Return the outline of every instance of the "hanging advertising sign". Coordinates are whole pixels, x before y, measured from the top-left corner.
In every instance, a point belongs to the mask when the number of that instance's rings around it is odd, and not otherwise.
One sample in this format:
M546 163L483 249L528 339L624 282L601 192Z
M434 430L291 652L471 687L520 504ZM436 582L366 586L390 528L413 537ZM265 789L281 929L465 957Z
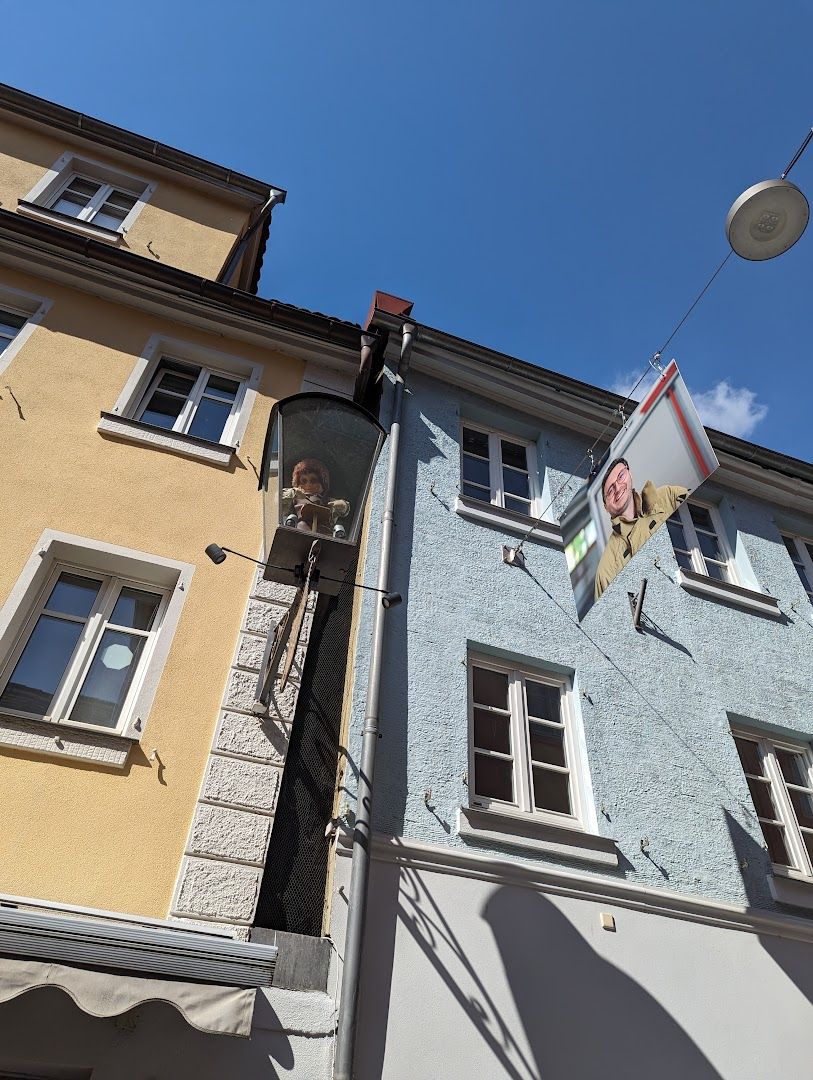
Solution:
M561 521L568 567L580 618L593 606L623 569L688 496L718 468L719 463L675 362L673 360L623 427L585 485L572 500Z

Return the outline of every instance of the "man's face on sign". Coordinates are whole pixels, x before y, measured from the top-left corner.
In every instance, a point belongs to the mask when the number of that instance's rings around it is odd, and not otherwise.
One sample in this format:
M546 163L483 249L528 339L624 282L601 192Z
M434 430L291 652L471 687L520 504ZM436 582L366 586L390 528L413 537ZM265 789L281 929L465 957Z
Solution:
M630 510L633 503L632 495L633 491L632 478L628 466L622 462L618 462L612 469L605 479L603 490L603 497L605 508L611 518Z

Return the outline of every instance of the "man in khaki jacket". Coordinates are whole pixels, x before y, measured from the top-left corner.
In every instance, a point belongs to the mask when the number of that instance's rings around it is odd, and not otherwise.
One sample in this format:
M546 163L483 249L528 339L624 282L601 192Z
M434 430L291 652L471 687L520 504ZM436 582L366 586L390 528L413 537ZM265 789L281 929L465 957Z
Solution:
M650 481L646 481L640 493L635 491L628 463L625 458L615 458L605 473L602 485L602 496L605 508L611 519L612 531L597 568L595 582L595 600L599 598L607 587L633 556L686 498L689 493L687 488L673 485L656 486Z

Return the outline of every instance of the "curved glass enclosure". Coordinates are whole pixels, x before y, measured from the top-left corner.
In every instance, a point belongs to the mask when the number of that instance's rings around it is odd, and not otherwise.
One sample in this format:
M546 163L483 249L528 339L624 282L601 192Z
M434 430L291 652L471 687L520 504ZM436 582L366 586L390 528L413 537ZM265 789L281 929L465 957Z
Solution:
M264 493L264 547L267 561L266 578L292 584L297 582L297 567L306 559L314 540L320 540L318 566L320 574L343 577L359 541L364 509L373 473L386 432L372 415L348 399L327 394L305 393L283 399L275 405L270 418L259 483ZM323 592L337 592L327 581L318 585Z

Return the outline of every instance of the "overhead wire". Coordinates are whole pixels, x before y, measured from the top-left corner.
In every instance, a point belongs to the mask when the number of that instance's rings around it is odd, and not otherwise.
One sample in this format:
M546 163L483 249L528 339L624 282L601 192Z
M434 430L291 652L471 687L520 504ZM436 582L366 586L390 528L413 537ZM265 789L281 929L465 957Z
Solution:
M728 262L734 252L730 250L714 271L660 348L653 354L643 371L622 402L615 410L601 431L572 472L561 485L541 512L534 520L514 550L514 558L521 554L525 543L530 537L537 526L544 520L545 516L573 479L577 477L583 464L590 458L591 464L594 459L593 452L615 422L616 413L620 413L622 420L620 431L626 426L627 420L624 413L624 407L630 400L638 387L648 375L650 368L662 373L660 361L663 353L680 330Z

